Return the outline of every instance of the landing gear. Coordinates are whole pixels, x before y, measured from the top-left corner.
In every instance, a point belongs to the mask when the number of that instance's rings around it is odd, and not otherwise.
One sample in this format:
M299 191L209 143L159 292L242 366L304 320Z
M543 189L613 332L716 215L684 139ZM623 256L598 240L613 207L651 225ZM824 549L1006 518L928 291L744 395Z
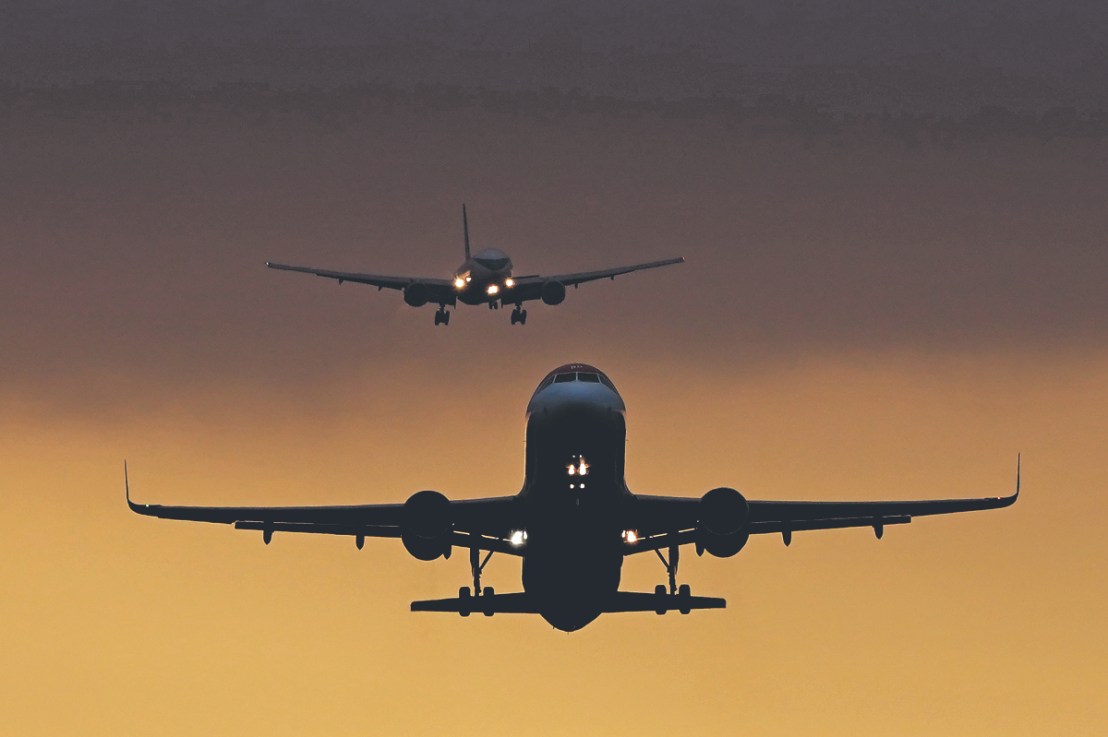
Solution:
M468 617L473 611L480 611L486 616L493 616L492 601L496 591L491 587L481 588L481 573L493 554L490 550L482 561L480 549L471 546L470 551L470 563L473 580L473 589L464 586L459 589L459 614L464 617Z
M668 573L668 590L666 585L660 584L655 587L655 594L658 603L655 612L660 615L665 614L670 608L675 608L682 614L689 614L691 610L691 587L687 584L677 585L677 575L680 553L679 545L670 545L668 558L662 554L660 550L654 550Z
M440 305L439 309L435 312L434 321L436 326L441 325L449 325L451 313L446 310L444 305Z
M527 311L523 309L518 304L511 314L511 324L526 324Z

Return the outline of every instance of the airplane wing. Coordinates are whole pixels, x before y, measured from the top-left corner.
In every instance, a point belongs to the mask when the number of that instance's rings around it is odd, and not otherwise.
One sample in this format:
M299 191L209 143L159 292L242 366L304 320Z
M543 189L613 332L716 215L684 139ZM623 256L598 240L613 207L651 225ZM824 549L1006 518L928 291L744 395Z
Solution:
M872 527L880 538L886 525L906 524L916 517L995 509L1012 505L1019 496L1019 471L1017 462L1016 489L1010 496L908 501L873 501L849 502L748 500L747 526L750 534L780 533L788 545L794 531L856 527ZM711 526L711 520L704 518L705 510L699 498L636 495L633 516L639 527L637 543L626 546L628 553L639 552L698 542L700 526Z
M557 282L566 287L579 285L586 282L608 278L613 279L617 276L637 271L684 263L683 256L655 261L591 271L546 276L538 275L531 275L516 278L511 297L505 296L505 301L509 302L514 300L523 301L540 299L542 286L548 282Z
M193 521L233 525L237 529L262 531L267 544L275 532L293 532L353 536L360 544L365 537L400 538L404 522L404 503L356 505L259 507L231 506L184 506L136 503L130 498L129 481L125 467L126 500L131 511L137 514L165 519ZM513 525L515 496L504 496L480 499L450 501L451 545L519 555L519 551L508 541Z
M428 301L436 303L440 302L453 303L456 295L451 282L445 279L371 274L337 271L290 265L267 261L266 266L273 269L305 273L336 280L340 283L349 282L375 286L379 289L389 289L402 290L413 284L423 284L428 290Z

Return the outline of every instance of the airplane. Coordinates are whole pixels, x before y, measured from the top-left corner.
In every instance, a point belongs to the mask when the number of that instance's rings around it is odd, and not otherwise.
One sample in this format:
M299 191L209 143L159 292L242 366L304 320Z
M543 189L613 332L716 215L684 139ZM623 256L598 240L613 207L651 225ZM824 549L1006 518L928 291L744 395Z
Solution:
M599 270L546 276L538 275L513 276L511 259L501 250L488 248L471 255L466 209L463 203L463 219L465 260L454 272L451 279L381 275L335 271L266 261L266 266L273 269L306 273L343 282L357 283L402 291L404 300L409 306L418 307L430 303L439 305L434 320L436 325L449 325L451 313L446 309L447 305L456 306L458 302L470 305L487 304L492 310L510 304L515 304L510 324L526 324L527 312L522 306L528 301L540 300L548 305L557 305L564 301L567 287L606 278L611 279L627 273L683 263L684 257L678 257Z
M839 528L872 528L879 540L887 526L909 523L914 517L1008 507L1019 498L1019 458L1014 491L1010 496L913 501L756 501L729 487L713 488L699 498L632 494L624 480L626 426L624 401L607 375L589 364L573 363L554 368L539 384L527 405L525 475L521 490L515 495L453 501L437 490L419 490L402 503L337 506L257 507L167 506L132 502L125 461L125 491L129 508L137 514L161 518L229 524L238 529L261 531L267 545L275 533L313 533L353 537L359 550L367 537L398 538L409 553L423 562L450 557L454 547L468 550L473 587L461 587L457 597L411 602L411 610L469 614L536 613L557 629L569 632L581 629L603 613L653 611L659 614L726 607L723 598L693 596L688 584L677 584L680 549L691 544L697 553L729 558L743 549L751 535L779 534L787 547L794 532ZM619 591L623 558L654 551L669 577L652 592ZM522 592L502 593L481 585L481 575L493 553L522 557Z

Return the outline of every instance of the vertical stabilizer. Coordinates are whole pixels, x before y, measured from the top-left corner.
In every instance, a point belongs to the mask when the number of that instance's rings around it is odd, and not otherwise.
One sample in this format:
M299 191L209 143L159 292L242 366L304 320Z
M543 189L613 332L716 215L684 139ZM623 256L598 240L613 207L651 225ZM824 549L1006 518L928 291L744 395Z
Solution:
M468 229L468 222L466 208L465 204L463 202L463 217L464 239L465 257L468 261L470 257L470 243Z

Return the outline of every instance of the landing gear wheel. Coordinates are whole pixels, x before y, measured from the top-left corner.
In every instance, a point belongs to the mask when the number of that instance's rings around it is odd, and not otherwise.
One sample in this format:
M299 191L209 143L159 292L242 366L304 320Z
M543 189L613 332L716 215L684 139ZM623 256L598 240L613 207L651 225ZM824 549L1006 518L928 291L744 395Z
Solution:
M438 311L436 311L434 320L436 326L441 324L445 325L449 325L451 313L446 310L445 307L440 307Z
M527 316L527 310L521 310L519 318L519 322L521 325L526 324Z
M481 594L481 598L485 600L482 609L484 615L490 618L494 614L492 601L496 591L491 587L485 587Z
M463 617L468 617L472 611L472 597L470 587L461 587L459 590L459 614Z
M654 591L657 602L656 614L663 615L669 610L666 605L667 593L667 589L665 585L660 584L656 586Z
M677 594L677 600L678 610L681 614L686 615L690 613L691 609L691 587L687 584L683 584L679 586Z
M510 318L510 322L513 326L519 322L519 309L512 311Z

